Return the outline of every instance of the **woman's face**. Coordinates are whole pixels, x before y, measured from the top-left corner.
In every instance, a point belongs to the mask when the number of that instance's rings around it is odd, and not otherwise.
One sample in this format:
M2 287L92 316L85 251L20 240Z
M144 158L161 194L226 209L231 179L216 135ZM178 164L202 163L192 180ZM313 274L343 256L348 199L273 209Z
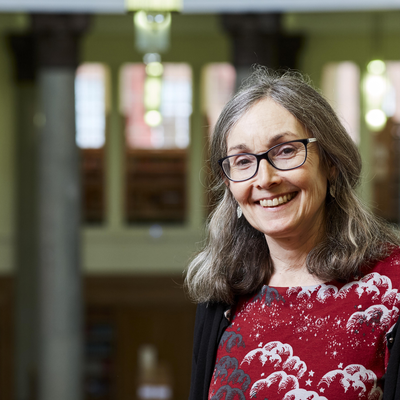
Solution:
M248 222L256 229L264 233L267 239L286 239L292 241L305 240L312 235L317 235L323 225L325 200L327 188L327 174L318 154L317 142L307 144L308 153L306 162L299 168L287 171L281 171L274 168L265 160L261 160L257 174L249 180L242 182L236 182L228 181L229 188L240 206ZM245 152L257 154L264 153L273 146L291 140L304 139L309 137L306 130L296 118L284 108L270 99L263 99L254 105L238 122L227 137L227 155L231 155ZM269 201L275 199L282 203L277 205L268 205Z

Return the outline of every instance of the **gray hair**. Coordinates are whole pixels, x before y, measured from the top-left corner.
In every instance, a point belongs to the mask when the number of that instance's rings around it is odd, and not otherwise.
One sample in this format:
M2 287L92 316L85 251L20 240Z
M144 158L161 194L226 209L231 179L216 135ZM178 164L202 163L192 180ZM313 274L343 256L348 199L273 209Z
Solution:
M204 248L197 254L188 267L185 282L190 297L197 302L221 302L232 304L236 296L253 293L269 282L273 269L267 243L263 234L251 226L244 217L237 219L236 214L237 203L224 181L217 161L227 155L226 138L240 118L260 100L269 98L289 111L306 129L311 136L317 138L321 161L328 170L333 172L328 178L328 189L325 204L325 235L307 256L306 263L309 273L325 281L336 279L346 281L375 262L387 256L400 243L398 233L385 222L367 210L358 197L356 189L360 182L361 170L361 159L357 148L329 104L300 73L292 72L278 73L259 66L246 81L239 91L224 108L215 127L210 146L210 161L214 179L213 190L220 194L219 202L210 216L207 227L208 234ZM330 194L329 185L335 191L334 199Z

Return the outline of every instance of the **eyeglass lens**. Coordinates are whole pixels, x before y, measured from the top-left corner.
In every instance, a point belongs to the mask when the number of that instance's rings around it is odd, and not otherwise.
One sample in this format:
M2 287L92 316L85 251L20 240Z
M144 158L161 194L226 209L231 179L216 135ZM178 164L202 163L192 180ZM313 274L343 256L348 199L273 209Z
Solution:
M264 154L264 158L268 158L271 164L278 169L283 170L287 170L295 168L303 164L306 158L306 145L301 142L288 142L274 147ZM239 181L249 179L256 173L258 166L258 161L256 156L251 154L239 154L228 157L223 161L222 166L225 173L231 180Z

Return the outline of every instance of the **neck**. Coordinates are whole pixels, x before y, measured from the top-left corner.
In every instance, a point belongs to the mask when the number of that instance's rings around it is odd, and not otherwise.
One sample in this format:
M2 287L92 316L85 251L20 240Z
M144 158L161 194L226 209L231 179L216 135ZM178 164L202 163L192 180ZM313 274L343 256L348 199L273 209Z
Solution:
M274 270L269 282L270 286L282 287L299 286L308 286L323 283L323 281L308 272L306 265L306 259L308 254L315 246L317 242L317 238L320 237L321 232L314 233L303 237L298 240L288 239L277 239L265 236L267 241Z

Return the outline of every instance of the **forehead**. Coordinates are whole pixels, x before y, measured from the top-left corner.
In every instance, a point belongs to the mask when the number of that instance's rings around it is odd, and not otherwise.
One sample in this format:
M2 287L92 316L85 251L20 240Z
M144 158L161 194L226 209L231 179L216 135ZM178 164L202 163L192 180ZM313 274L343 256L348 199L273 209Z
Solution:
M306 130L300 122L288 111L283 107L271 99L267 98L259 101L246 112L237 122L227 137L227 146L228 152L241 148L255 152L266 150L270 147L279 142L300 139L308 137Z

